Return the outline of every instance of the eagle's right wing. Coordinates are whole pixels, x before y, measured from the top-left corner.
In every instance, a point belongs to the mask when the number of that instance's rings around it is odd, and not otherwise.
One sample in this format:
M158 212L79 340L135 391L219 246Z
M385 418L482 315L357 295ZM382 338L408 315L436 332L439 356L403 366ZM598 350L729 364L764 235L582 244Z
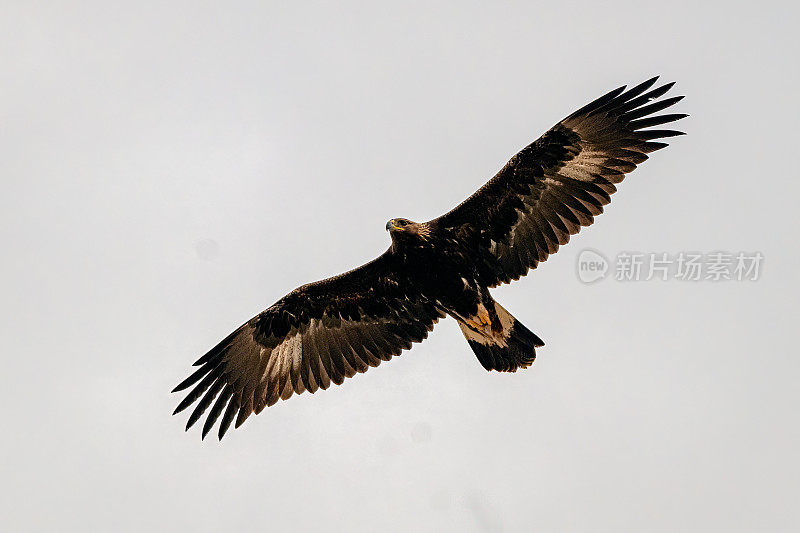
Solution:
M494 178L461 204L433 222L456 233L463 241L475 244L487 286L494 286L517 279L553 253L583 226L588 226L610 201L610 196L625 176L648 158L647 154L668 145L656 139L681 135L679 131L647 128L675 121L688 115L681 114L653 115L671 106L684 97L678 96L656 101L672 87L673 82L651 90L657 78L653 78L627 91L624 86L612 91L571 114L513 157Z
M180 412L199 400L187 423L187 430L211 407L202 431L203 438L222 414L218 435L221 440L235 416L238 428L251 413L257 413L278 401L307 390L312 393L328 387L391 358L425 338L437 320L443 316L433 303L422 297L408 280L398 278L397 269L392 268L392 255L388 252L371 262L344 274L298 288L240 327L196 362L200 368L176 387L174 393L194 386L174 412Z

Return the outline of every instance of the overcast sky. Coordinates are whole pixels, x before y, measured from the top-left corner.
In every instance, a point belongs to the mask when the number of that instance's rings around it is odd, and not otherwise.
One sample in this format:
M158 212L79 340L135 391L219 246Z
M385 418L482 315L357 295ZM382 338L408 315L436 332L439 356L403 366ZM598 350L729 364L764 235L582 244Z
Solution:
M245 2L6 3L0 21L0 219L3 357L0 522L4 531L192 531L249 530L647 532L788 531L798 528L798 336L797 153L798 110L797 7L788 3L742 3L550 2L418 4ZM637 83L657 73L678 82L673 93L687 95L676 111L692 113L679 127L688 132L626 179L605 214L525 279L494 291L495 298L547 342L532 368L515 374L486 373L451 320L442 321L424 344L334 389L278 403L219 441L182 431L187 416L169 416L180 398L169 393L199 356L237 326L295 287L352 268L382 253L390 241L383 224L393 216L425 221L447 211L489 179L512 155L570 112L617 85ZM588 247L613 260L619 253L760 252L764 258L758 281L617 281L612 277L584 285L575 274L578 255Z

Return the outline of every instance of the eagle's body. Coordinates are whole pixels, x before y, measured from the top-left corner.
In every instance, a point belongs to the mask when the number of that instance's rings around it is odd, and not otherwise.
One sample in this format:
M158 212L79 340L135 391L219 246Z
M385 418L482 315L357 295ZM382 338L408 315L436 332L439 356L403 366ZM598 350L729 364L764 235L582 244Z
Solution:
M444 216L422 224L395 218L386 223L393 241L389 249L378 258L345 274L299 287L232 333L194 364L201 367L174 390L195 386L177 408L176 413L199 400L188 422L189 428L211 407L203 429L203 437L222 414L219 434L221 438L235 418L238 427L249 415L296 393L317 391L375 366L424 339L440 317L453 316L482 365L488 370L512 371L530 366L542 341L493 300L489 288L520 278L601 213L620 181L652 152L667 145L653 140L678 135L678 131L642 129L680 119L687 115L651 115L677 102L682 96L652 102L672 87L672 83L651 90L655 77L631 89L619 88L578 110L513 157L497 175L472 196Z

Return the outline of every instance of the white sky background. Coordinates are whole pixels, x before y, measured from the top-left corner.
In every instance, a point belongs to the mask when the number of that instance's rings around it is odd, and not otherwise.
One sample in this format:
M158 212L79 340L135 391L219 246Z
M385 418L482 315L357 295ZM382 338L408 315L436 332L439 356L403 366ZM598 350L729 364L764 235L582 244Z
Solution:
M0 219L3 357L0 521L5 531L312 529L363 531L786 531L798 527L798 462L797 245L797 7L761 1L746 9L727 3L505 3L488 8L481 2L395 7L373 3L321 4L154 2L84 4L4 2L0 28ZM390 241L383 224L394 216L426 221L448 210L490 178L513 154L571 111L620 84L640 82L655 73L678 82L675 93L688 95L676 111L692 113L679 127L688 132L625 180L605 215L524 280L493 294L546 342L533 368L514 374L485 373L452 320L442 322L426 342L338 388L281 402L218 441L182 431L188 414L169 416L180 398L168 391L188 374L190 364L231 330L296 286L352 268L383 252ZM604 252L761 251L766 259L758 282L603 282L585 286L575 276L576 257L584 247Z

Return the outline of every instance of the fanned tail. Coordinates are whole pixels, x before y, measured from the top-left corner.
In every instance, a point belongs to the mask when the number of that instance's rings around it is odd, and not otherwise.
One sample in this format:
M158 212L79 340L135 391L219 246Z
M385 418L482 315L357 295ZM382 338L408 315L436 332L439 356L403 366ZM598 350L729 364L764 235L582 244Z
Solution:
M481 306L477 315L465 321L457 319L461 329L482 366L488 370L492 370L504 372L514 372L519 368L528 368L534 361L536 356L535 348L544 346L544 342L497 303L494 302L496 316L499 320L499 325L495 322L493 326L489 313Z

